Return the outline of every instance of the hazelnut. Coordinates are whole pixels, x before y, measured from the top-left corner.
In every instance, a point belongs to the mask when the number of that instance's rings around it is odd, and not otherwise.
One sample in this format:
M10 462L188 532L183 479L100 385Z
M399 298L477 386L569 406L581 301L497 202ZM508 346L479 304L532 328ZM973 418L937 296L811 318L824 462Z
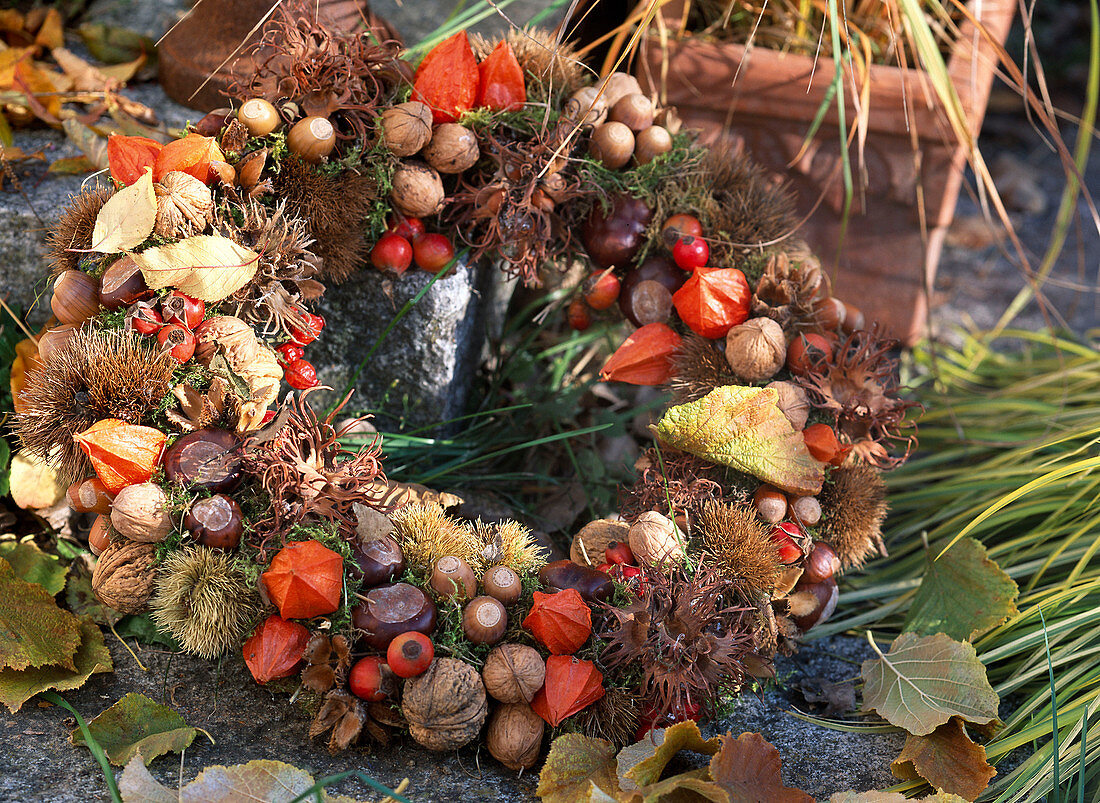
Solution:
M634 152L635 142L634 135L626 125L620 122L607 122L596 127L592 135L589 148L590 154L609 169L617 169L623 167L630 159Z
M147 482L125 487L119 491L112 503L110 518L112 526L122 535L135 541L146 542L162 542L173 529L172 521L168 512L167 497L164 491L155 483Z
M606 79L603 90L603 98L610 109L623 97L632 94L641 94L642 90L636 78L628 73L618 72L613 72Z
M282 120L276 108L269 102L261 98L252 98L244 102L237 113L237 118L248 130L250 136L262 137L271 133L281 125Z
M822 513L820 504L816 498L812 496L805 496L796 498L792 501L790 506L792 515L799 523L805 526L813 527L820 521Z
M657 157L669 152L672 147L672 137L666 129L660 126L652 125L637 134L634 155L635 161L640 165L649 163Z
M753 502L759 516L767 523L775 524L781 521L787 516L788 502L786 495L773 486L763 483L754 493Z
M98 556L102 554L111 543L111 528L109 515L97 515L90 529L88 540L88 546L93 555Z
M429 142L422 152L422 156L434 169L443 174L458 174L471 167L478 161L480 154L476 137L471 130L457 123L445 123L436 127Z
M545 662L535 648L529 646L509 643L494 648L486 658L482 671L482 676L486 690L494 698L505 703L530 702L542 687L545 680Z
M53 292L50 302L52 312L62 324L77 325L98 314L100 308L99 295L99 281L94 277L79 270L69 269L59 274L54 283Z
M491 755L509 769L516 771L533 767L539 758L542 740L546 722L526 703L500 705L494 712L489 721L485 738L487 747Z
M608 105L603 96L599 96L599 90L595 87L583 87L575 92L565 104L564 113L570 118L576 120L583 126L595 126L601 124L607 119Z
M336 133L334 127L326 117L311 116L302 119L295 123L287 136L287 148L305 161L312 163L319 163L333 151L336 143Z
M430 585L437 594L445 598L455 598L462 602L474 597L477 589L477 582L476 577L472 569L466 561L455 556L445 556L436 560L430 580Z
M475 644L493 644L499 641L504 635L507 629L508 621L507 612L499 600L488 596L481 596L473 599L466 607L463 613L462 626L466 638Z
M416 100L395 105L383 112L381 120L383 142L394 155L401 157L411 156L419 152L432 138L432 113L430 107Z
M47 362L61 349L66 345L75 333L78 327L72 324L65 324L48 330L39 337L38 344L39 356L42 362Z
M434 168L420 162L405 162L400 165L394 173L392 179L391 199L395 207L402 213L409 216L423 218L437 213L443 205L445 194L440 175Z
M732 328L727 332L725 353L728 363L737 376L750 382L759 382L769 379L776 374L783 365L787 355L787 346L782 327L775 321L766 317L756 317Z
M652 101L642 93L634 93L623 96L614 103L609 114L609 120L625 124L632 132L637 133L649 127L653 124L655 110Z
M112 496L108 493L102 481L97 477L91 477L76 481L70 485L66 492L66 501L72 509L79 513L95 513L109 517L111 509Z
M521 579L515 571L506 566L499 565L489 568L483 575L482 584L486 594L498 600L506 606L514 605L519 599L522 591Z

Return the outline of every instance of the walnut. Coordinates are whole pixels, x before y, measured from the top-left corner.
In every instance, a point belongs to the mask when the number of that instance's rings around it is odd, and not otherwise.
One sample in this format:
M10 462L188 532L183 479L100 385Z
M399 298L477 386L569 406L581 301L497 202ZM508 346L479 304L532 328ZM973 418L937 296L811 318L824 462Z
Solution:
M154 187L157 203L156 221L154 230L159 236L169 239L181 238L202 232L213 217L213 200L211 191L203 182L188 174L178 171L170 171Z
M757 382L769 379L776 374L783 365L786 358L787 348L786 339L781 325L766 316L750 319L741 324L730 329L727 335L725 352L727 360L735 374L739 377L750 382Z
M427 217L440 211L444 203L445 193L439 173L431 167L422 162L402 162L392 176L392 186L390 197L395 207L403 214L415 217Z
M542 687L545 679L545 663L537 651L532 647L515 644L504 644L495 648L487 657L482 670L482 678L487 691L494 698L505 703L529 703Z
M527 703L501 705L497 708L489 722L486 735L486 743L490 754L509 769L516 771L533 767L539 758L545 723L531 708Z
M168 511L167 495L159 486L151 482L145 482L128 486L119 491L112 503L110 517L112 525L119 533L131 540L150 543L163 541L173 529L173 523Z
M209 367L219 350L223 353L231 371L246 382L252 396L241 404L237 432L245 432L257 428L268 407L277 397L283 374L275 352L260 342L251 326L241 319L230 316L216 316L206 320L195 329L198 341L194 356L202 365Z
M475 668L457 659L436 658L423 675L407 680L403 692L402 711L409 724L411 735L417 742L431 750L444 751L460 748L476 739L487 716L487 701L485 689L480 676Z
M93 592L99 601L122 614L137 614L143 611L154 590L156 545L125 540L112 542L100 556L93 571L92 582Z
M806 426L810 409L810 405L806 392L801 386L789 381L773 381L765 386L776 390L779 395L777 405L791 424L794 429L801 430Z
M570 558L574 562L584 566L595 567L604 562L604 552L611 541L626 542L629 527L625 522L606 519L600 519L585 525L574 537L570 551Z

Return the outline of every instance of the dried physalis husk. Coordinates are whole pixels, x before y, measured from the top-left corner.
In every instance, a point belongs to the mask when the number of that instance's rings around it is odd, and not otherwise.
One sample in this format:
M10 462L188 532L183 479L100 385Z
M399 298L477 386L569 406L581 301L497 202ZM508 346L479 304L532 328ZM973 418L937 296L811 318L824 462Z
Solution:
M805 391L797 384L787 381L773 381L765 386L777 391L778 395L777 405L794 429L801 430L805 428L810 410L810 403Z
M171 171L165 175L159 183L153 184L157 202L155 233L167 239L178 239L202 232L213 217L213 198L210 190L205 183L182 171Z
M757 382L769 379L777 373L784 363L787 351L786 340L781 326L771 318L759 317L750 319L741 324L730 329L727 334L725 351L727 360L735 374L739 377L750 382Z

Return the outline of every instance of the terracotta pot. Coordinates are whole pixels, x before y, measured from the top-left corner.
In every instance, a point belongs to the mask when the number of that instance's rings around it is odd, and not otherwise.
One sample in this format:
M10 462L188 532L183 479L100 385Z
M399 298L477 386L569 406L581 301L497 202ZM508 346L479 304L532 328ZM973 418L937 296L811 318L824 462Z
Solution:
M666 48L653 36L644 42L636 73L643 86L677 108L686 125L703 130L705 142L727 139L749 150L757 161L788 178L797 194L800 213L810 216L800 232L831 272L836 295L860 306L869 321L880 320L893 335L910 344L923 333L927 317L927 303L947 228L952 220L969 148L955 138L925 73L878 64L871 67L868 136L864 149L866 166L861 173L852 147L853 172L858 182L846 231L842 226L844 195L834 103L812 142L806 145L806 136L834 74L833 60L686 38L669 40ZM997 60L993 42L1003 45L1015 12L1015 0L971 0L970 10L986 29L988 40L969 23L965 23L947 66L973 136L980 130ZM848 93L847 122L850 127L856 114ZM677 10L669 7L668 18L678 20ZM924 226L918 199L923 198Z
M229 105L225 92L235 78L248 78L254 71L254 60L246 54L263 33L263 23L272 16L272 11L281 0L200 0L164 39L159 48L160 81L166 93L175 101L194 109L205 111ZM364 0L318 0L318 18L335 29L345 30L361 28L365 23L382 39L399 39L399 35L385 21L373 14Z

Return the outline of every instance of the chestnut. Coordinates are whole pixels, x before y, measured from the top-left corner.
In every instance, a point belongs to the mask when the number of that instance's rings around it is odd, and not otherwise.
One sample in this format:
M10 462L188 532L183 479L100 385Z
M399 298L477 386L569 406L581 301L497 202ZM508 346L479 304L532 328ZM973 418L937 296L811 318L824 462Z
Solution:
M360 595L361 602L352 609L353 626L362 632L362 641L373 650L385 650L396 636L409 631L416 631L428 635L434 630L437 616L436 608L428 596L421 590L407 583L400 582L381 585L371 589L364 595Z
M644 326L651 323L664 323L669 319L674 305L672 294L664 285L654 280L645 280L637 283L633 283L625 297L620 293L619 301L620 309L629 320L637 326Z
M296 154L305 161L312 163L319 163L333 151L336 143L336 132L330 121L323 117L314 116L303 118L294 124L287 136L287 146L291 152Z
M475 644L495 644L503 638L507 629L508 619L506 610L500 601L490 596L480 596L473 599L466 607L463 613L462 624L463 631L467 639Z
M836 580L831 577L821 582L813 583L800 582L788 599L791 614L795 623L801 631L806 632L815 625L825 622L835 610L839 595Z
M277 109L269 102L261 98L252 98L244 102L237 113L237 118L248 130L250 135L257 137L262 137L271 133L279 127L282 121Z
M139 267L131 256L126 255L109 266L103 273L99 290L99 303L108 310L115 310L132 305L138 301L153 297L153 292L147 285Z
M477 586L476 576L467 562L460 558L453 556L444 556L435 562L430 580L430 584L433 590L442 597L447 598L454 597L461 602L472 598L476 594Z
M204 137L217 137L233 116L233 110L227 107L220 107L209 112L192 125L194 131Z
M605 601L610 599L613 592L613 584L608 575L596 569L574 563L569 558L548 563L539 570L539 579L544 585L561 590L572 588L578 591L585 600L589 602L598 600Z
M515 604L520 598L522 591L522 585L520 577L517 572L506 566L498 565L490 568L483 574L482 583L484 590L487 595L496 599L507 606Z
M687 280L690 274L678 268L672 260L662 256L655 256L647 259L637 268L627 271L622 280L620 289L619 306L624 315L633 323L638 326L644 325L641 321L648 315L658 314L666 301L665 296L657 292L655 288L648 287L639 295L638 288L644 282L653 281L663 286L668 292L667 302L671 312L671 297ZM635 314L635 301L638 309Z
M828 544L824 542L815 542L804 563L803 580L812 583L820 583L834 577L840 568L841 562L834 549Z
M598 203L592 210L582 230L582 241L590 257L602 268L615 266L626 267L642 245L645 231L652 219L653 212L642 200L623 195L616 195L613 200L610 210L606 211Z
M351 543L352 556L356 563L357 569L352 569L352 574L358 576L364 586L374 586L388 582L404 573L406 566L405 558L397 541L388 535L382 535L366 542L355 538Z
M208 547L229 550L235 549L239 545L243 529L243 518L241 509L236 501L222 494L218 494L211 497L197 501L186 515L183 522L185 528L197 543Z
M164 452L162 463L168 481L188 487L202 488L218 493L232 491L242 480L242 459L240 453L241 442L238 436L226 430L207 428L184 435Z

